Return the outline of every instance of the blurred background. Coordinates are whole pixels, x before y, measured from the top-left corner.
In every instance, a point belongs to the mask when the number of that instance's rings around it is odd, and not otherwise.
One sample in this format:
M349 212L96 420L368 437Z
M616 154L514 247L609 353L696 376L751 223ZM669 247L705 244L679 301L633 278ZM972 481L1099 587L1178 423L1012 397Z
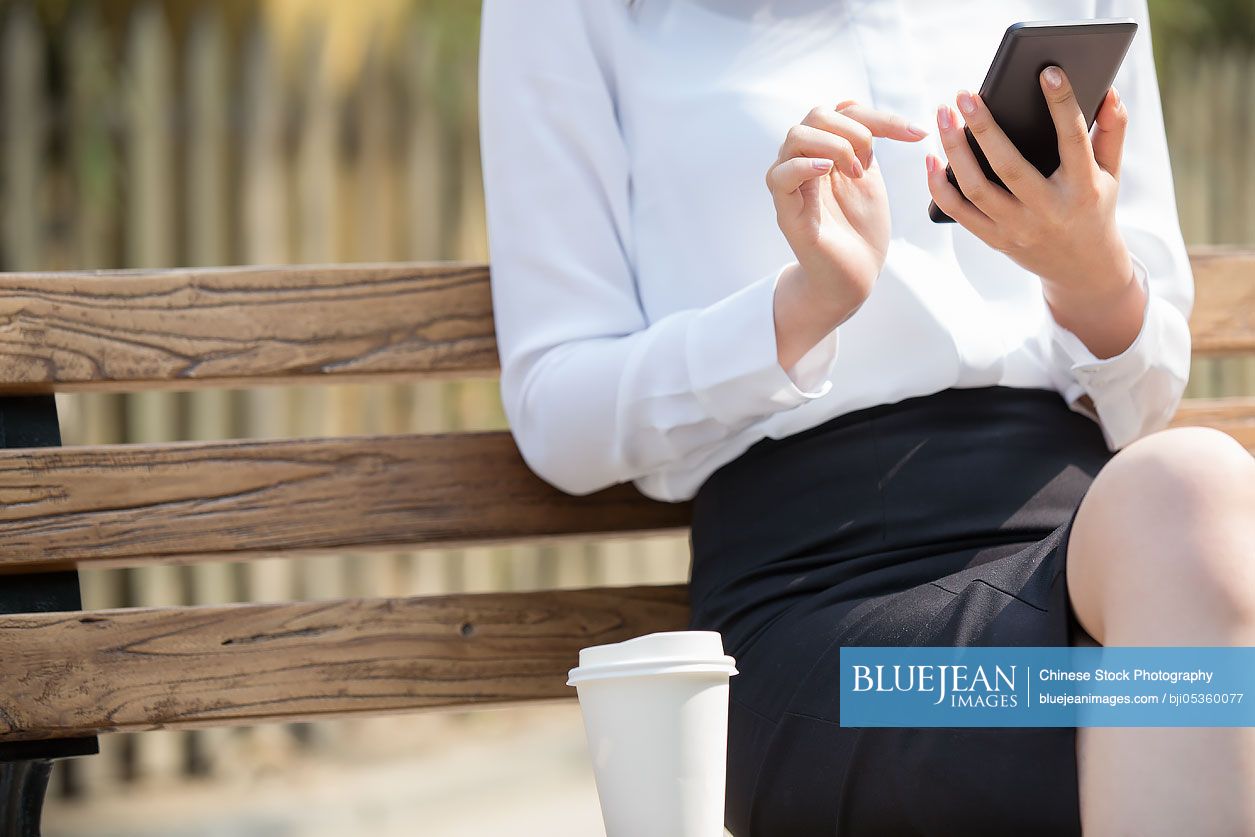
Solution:
M10 271L248 264L487 258L476 121L478 2L456 0L0 0L0 269ZM599 833L600 819L577 703L565 706L410 715L366 720L102 737L99 757L58 762L44 822L47 835L586 835ZM687 540L668 536L618 543L359 555L82 572L86 608L398 595L686 581ZM1188 244L1255 245L1255 3L1250 0L1151 0L1152 28L1182 224ZM131 395L57 395L65 444L505 428L495 381L288 387ZM1187 395L1255 393L1255 362L1197 360Z

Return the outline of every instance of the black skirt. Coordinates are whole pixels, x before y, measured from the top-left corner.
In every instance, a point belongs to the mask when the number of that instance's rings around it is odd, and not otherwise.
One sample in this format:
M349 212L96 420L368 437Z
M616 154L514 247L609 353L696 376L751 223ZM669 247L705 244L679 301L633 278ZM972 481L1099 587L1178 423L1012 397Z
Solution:
M841 646L1094 644L1069 607L1064 578L1067 537L1078 505L1098 471L1111 456L1096 422L1070 409L1055 390L991 387L949 390L847 413L782 439L763 439L709 476L696 494L691 532L690 629L718 629L740 672L731 679L725 824L738 837L808 837L812 835L887 835L1080 834L1074 728L862 729L839 727L839 650Z

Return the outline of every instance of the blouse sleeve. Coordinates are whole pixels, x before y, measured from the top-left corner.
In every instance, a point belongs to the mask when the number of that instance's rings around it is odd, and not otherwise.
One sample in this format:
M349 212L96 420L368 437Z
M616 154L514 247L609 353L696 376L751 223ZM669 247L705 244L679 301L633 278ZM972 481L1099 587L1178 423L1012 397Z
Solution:
M774 291L784 264L707 307L675 311L649 322L641 307L630 255L633 248L629 209L629 160L618 124L611 82L590 31L587 0L485 0L482 9L479 72L480 134L494 315L501 366L501 394L505 413L524 461L543 479L567 493L583 494L694 461L749 425L828 393L837 350L836 328L787 371L778 363L773 310ZM703 165L702 155L694 154L692 165Z
M1189 374L1192 345L1187 321L1193 304L1193 277L1179 224L1145 0L1099 0L1097 16L1135 18L1139 28L1115 83L1130 115L1123 151L1116 213L1118 223L1132 256L1136 278L1148 292L1141 328L1133 343L1121 354L1102 360L1093 355L1077 336L1049 317L1052 359L1065 397L1073 409L1098 420L1110 450L1117 450L1143 435L1166 427L1179 405ZM1082 400L1088 394L1092 408Z

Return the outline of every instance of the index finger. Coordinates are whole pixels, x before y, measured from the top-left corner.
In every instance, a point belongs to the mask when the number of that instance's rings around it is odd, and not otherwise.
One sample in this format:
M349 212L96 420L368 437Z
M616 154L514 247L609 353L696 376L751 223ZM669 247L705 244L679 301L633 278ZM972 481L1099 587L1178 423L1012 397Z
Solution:
M913 142L921 139L929 133L902 116L878 110L851 100L847 100L837 104L834 110L861 123L869 129L874 136Z
M1056 130L1061 166L1066 174L1090 173L1096 165L1085 117L1081 111L1070 83L1061 68L1052 65L1043 70L1039 78Z

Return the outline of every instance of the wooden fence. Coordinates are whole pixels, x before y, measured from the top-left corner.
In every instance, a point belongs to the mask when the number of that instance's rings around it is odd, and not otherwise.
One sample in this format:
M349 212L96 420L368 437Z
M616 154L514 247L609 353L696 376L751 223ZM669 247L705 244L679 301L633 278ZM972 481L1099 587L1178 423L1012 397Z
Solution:
M260 17L242 26L228 25L211 2L176 31L158 3L140 6L119 37L86 2L50 31L27 2L16 0L0 7L0 267L15 270L487 258L477 140L474 51L453 51L418 17L370 37L358 67L346 78L329 73L326 31L314 23L297 38L281 41ZM688 543L673 537L604 544L275 559L249 564L82 571L86 607L193 604L685 581ZM117 396L85 393L59 396L65 444L505 428L494 379L471 383L281 387ZM1255 54L1173 54L1162 80L1180 210L1190 244L1255 242ZM237 773L252 763L281 761L304 750L352 748L355 721L333 724L106 736L99 758L58 763L57 790L81 795L186 774ZM1255 363L1209 359L1196 365L1189 395L1255 393ZM468 723L455 716L389 719L392 724Z

